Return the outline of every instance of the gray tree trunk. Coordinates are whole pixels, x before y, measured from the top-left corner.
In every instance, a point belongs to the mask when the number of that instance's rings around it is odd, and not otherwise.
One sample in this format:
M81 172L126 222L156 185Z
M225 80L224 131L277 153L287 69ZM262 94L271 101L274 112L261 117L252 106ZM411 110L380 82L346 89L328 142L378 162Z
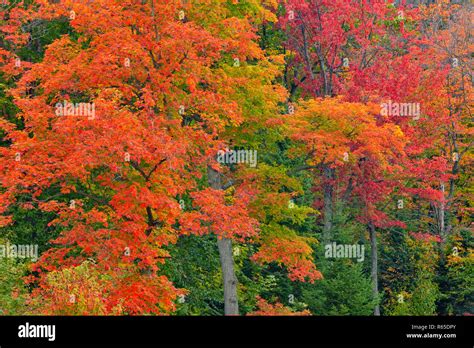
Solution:
M445 190L443 182L441 185L441 190L443 195L442 199L440 203L439 214L439 223L440 234L444 243L446 237L445 218L445 196L444 198Z
M374 316L380 316L379 294L378 289L378 265L377 244L377 240L375 227L371 221L368 225L370 237L371 251L371 270L372 288L373 298L378 302L374 308Z
M238 281L235 273L232 244L232 240L227 238L222 238L217 240L221 266L224 288L224 311L225 315L239 315L237 288ZM209 166L208 167L208 182L211 188L222 190L222 182L220 174Z
M225 315L239 315L239 311L237 290L237 286L238 282L235 274L234 265L232 243L230 239L226 238L222 238L217 241L220 257L221 266L223 278L224 288L224 297Z
M324 165L323 173L325 182L323 183L324 197L323 217L324 221L323 232L323 242L328 244L331 240L332 236L332 232L333 212L334 208L333 191L334 191L332 181L334 177L334 169Z

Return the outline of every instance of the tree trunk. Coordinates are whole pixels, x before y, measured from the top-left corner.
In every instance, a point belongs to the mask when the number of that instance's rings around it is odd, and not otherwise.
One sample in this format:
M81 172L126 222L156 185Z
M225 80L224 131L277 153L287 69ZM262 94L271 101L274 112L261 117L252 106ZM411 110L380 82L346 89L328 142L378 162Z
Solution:
M441 190L443 195L442 199L440 203L439 214L439 227L440 233L443 243L444 244L446 237L445 218L445 190L443 182L441 185Z
M446 200L446 209L445 207L446 212L445 215L448 214L448 218L447 225L445 223L445 227L446 229L445 234L446 236L452 233L453 228L452 227L452 221L451 216L455 215L456 214L451 214L452 212L452 205L454 197L456 181L456 178L459 173L459 161L455 161L455 162L452 168L452 172L453 176L450 180L449 185L449 191L448 196ZM458 151L456 145L455 150Z
M237 288L237 279L235 275L233 255L232 245L232 241L227 238L222 238L217 241L220 257L222 273L223 277L224 289L224 297L225 315L239 315L238 301Z
M226 238L222 238L217 240L221 266L224 288L224 311L225 315L239 315L237 288L238 281L235 274L233 254L232 243L231 239ZM208 182L211 188L220 190L223 188L220 174L209 166L208 167Z
M371 269L372 289L373 297L377 302L377 303L374 309L374 316L380 316L379 294L378 291L378 265L377 244L376 231L374 226L372 222L369 222L368 226L369 230L370 237L371 251Z
M323 170L324 178L323 188L324 192L324 202L323 215L324 213L323 242L326 244L331 241L332 234L333 208L333 185L332 181L334 178L334 169L333 169L325 165Z

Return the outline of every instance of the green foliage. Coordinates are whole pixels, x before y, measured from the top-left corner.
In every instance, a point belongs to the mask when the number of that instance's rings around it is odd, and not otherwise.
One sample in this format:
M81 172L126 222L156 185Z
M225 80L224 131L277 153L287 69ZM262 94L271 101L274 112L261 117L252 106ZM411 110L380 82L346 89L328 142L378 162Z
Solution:
M353 262L348 260L337 260L317 263L323 273L324 279L314 284L303 285L303 300L314 315L371 315L375 304L371 294L371 283L370 279L364 271L362 264Z
M28 267L28 262L11 258L4 257L0 257L0 315L16 315L27 314L27 308L25 304L28 292L23 279ZM0 239L0 244L4 245L8 242L4 239Z
M452 237L446 248L447 261L443 266L439 279L440 287L442 291L442 297L439 302L439 306L443 314L458 315L473 314L474 302L474 256L473 252L474 244L474 239L470 230L462 230L459 234Z
M437 302L440 297L440 292L435 278L438 258L436 251L435 242L419 241L410 237L406 237L404 245L406 245L408 257L407 263L413 265L413 271L412 275L404 280L401 290L395 293L393 288L388 292L389 296L385 304L385 310L388 315L437 315Z
M180 239L176 245L170 246L170 251L171 257L177 262L167 262L163 269L164 274L168 275L177 288L184 288L188 290L187 294L178 304L177 315L216 315L222 312L223 302L219 258L215 237L211 236L200 238L193 236L188 236Z

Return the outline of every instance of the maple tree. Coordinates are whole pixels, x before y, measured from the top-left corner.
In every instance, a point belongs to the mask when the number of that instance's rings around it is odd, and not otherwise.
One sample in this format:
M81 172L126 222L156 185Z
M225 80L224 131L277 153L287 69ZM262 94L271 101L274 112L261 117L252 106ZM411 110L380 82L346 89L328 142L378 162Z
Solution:
M285 1L285 14L281 18L282 25L287 32L290 64L295 66L286 79L291 91L296 92L299 86L305 93L315 96L330 97L339 94L349 102L380 103L389 100L409 102L422 101L422 118L411 119L382 114L380 106L374 106L370 119L379 126L364 135L368 148L347 137L343 129L361 125L360 120L351 119L351 104L338 104L342 109L338 112L332 111L329 104L311 113L305 104L297 105L293 123L297 128L292 130L293 137L306 144L306 149L301 153L308 157L308 169L319 169L322 174L315 177L324 195L322 207L324 214L323 239L328 241L331 237L335 201L340 197L347 202L353 195L363 202L363 213L358 216L368 227L371 242L373 293L378 298L377 249L376 228L407 227L404 223L391 218L377 206L387 206L395 193L402 202L410 197L425 199L436 209L440 226L444 226L444 182L449 180L453 184L459 160L456 151L453 169L449 174L449 150L443 154L426 156L438 141L440 124L450 128L461 122L452 122L452 106L448 106L449 94L444 92L445 78L449 81L450 67L443 63L446 59L437 48L439 37L428 34L440 24L429 26L423 21L439 10L439 6L414 8L403 3L396 7L381 2ZM358 164L347 169L341 165L343 156L345 162ZM442 241L446 239L446 232L441 232ZM328 112L327 120L319 115ZM377 305L374 313L381 313ZM453 35L453 30L447 30L448 35ZM336 192L341 185L343 192ZM448 200L452 200L453 189ZM357 132L346 132L352 135Z
M288 308L286 308L280 303L271 304L261 298L257 298L259 310L256 311L248 315L259 316L301 316L310 315L309 311L305 310L300 312L295 312Z
M53 242L59 247L48 249L34 269L38 276L30 279L38 284L36 295L54 303L60 311L68 306L69 296L57 290L70 281L50 276L50 272L72 272L87 260L92 259L91 267L101 271L98 281L104 304L100 309L85 307L92 313L165 313L173 310L176 297L183 293L157 272L158 266L170 256L163 247L176 241L180 234L200 234L212 232L219 236L222 260L225 290L233 271L227 276L225 267L232 267L230 238L251 238L258 232L257 221L249 217L245 206L250 194L243 191L233 195L234 204L228 205L218 185L199 191L199 177L220 175L212 157L228 138L228 132L243 122L256 122L252 113L247 113L240 99L253 92L257 83L271 84L272 76L278 73L277 67L265 58L254 41L255 37L246 19L223 13L212 21L199 15L192 21L194 13L190 5L151 2L145 5L134 1L113 4L109 1L86 4L65 1L59 4L39 1L39 9L31 18L51 18L69 16L71 26L80 36L76 39L65 34L47 47L43 61L33 65L22 76L12 94L24 120L24 129L16 129L6 121L1 124L14 146L3 149L3 185L8 188L2 195L5 212L13 197L23 196L20 205L26 209L40 209L58 215L50 224L62 227L61 235ZM64 113L76 103L94 103L94 115L88 114L83 117L58 115L58 106L64 99ZM259 92L262 99L277 102L280 92L269 84L268 91ZM176 199L188 194L197 210L184 211ZM260 59L260 65L235 66L237 59ZM232 23L234 30L225 36L215 22ZM86 290L77 290L85 300L91 296ZM54 188L54 195L45 194L48 188ZM238 309L225 310L229 314L237 314ZM108 22L95 20L102 17L109 18ZM235 283L227 291L235 292Z

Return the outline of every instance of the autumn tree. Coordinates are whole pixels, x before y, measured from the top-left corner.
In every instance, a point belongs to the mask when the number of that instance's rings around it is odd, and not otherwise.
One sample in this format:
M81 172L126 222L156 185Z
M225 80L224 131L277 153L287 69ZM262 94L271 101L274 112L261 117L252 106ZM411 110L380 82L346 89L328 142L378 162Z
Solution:
M247 11L258 21L275 19L269 10L257 2L250 2L250 8L221 1L195 2L133 1L120 2L102 1L85 4L69 1L54 2L38 1L29 11L19 8L16 13L28 14L22 20L68 18L75 35L64 35L49 45L41 62L21 65L26 69L11 92L25 126L19 127L2 119L2 127L11 146L2 148L2 198L3 224L9 224L8 207L15 203L26 209L37 209L55 214L57 218L50 222L63 230L54 243L58 246L43 253L30 280L37 285L32 296L46 312L78 311L83 314L168 313L174 310L176 297L186 292L175 288L167 278L159 273L159 265L169 258L166 246L177 241L181 234L217 234L224 284L225 314L238 314L237 285L234 269L232 239L247 241L259 235L258 222L246 208L253 196L245 185L236 186L231 198L222 191L233 181L216 162L216 154L232 142L237 145L250 143L248 128L261 129L284 95L283 88L272 85L282 59L265 56L259 47ZM300 265L298 256L283 260L301 280L308 274L317 274L311 262L311 249L301 240L294 255L303 255L304 263ZM264 247L266 262L283 257L272 252L273 239ZM71 288L67 285L91 273L91 283ZM7 28L17 41L22 21L17 21ZM3 67L7 74L16 75L16 61ZM222 9L209 17L207 7L213 6ZM90 296L98 296L101 301L85 304Z

